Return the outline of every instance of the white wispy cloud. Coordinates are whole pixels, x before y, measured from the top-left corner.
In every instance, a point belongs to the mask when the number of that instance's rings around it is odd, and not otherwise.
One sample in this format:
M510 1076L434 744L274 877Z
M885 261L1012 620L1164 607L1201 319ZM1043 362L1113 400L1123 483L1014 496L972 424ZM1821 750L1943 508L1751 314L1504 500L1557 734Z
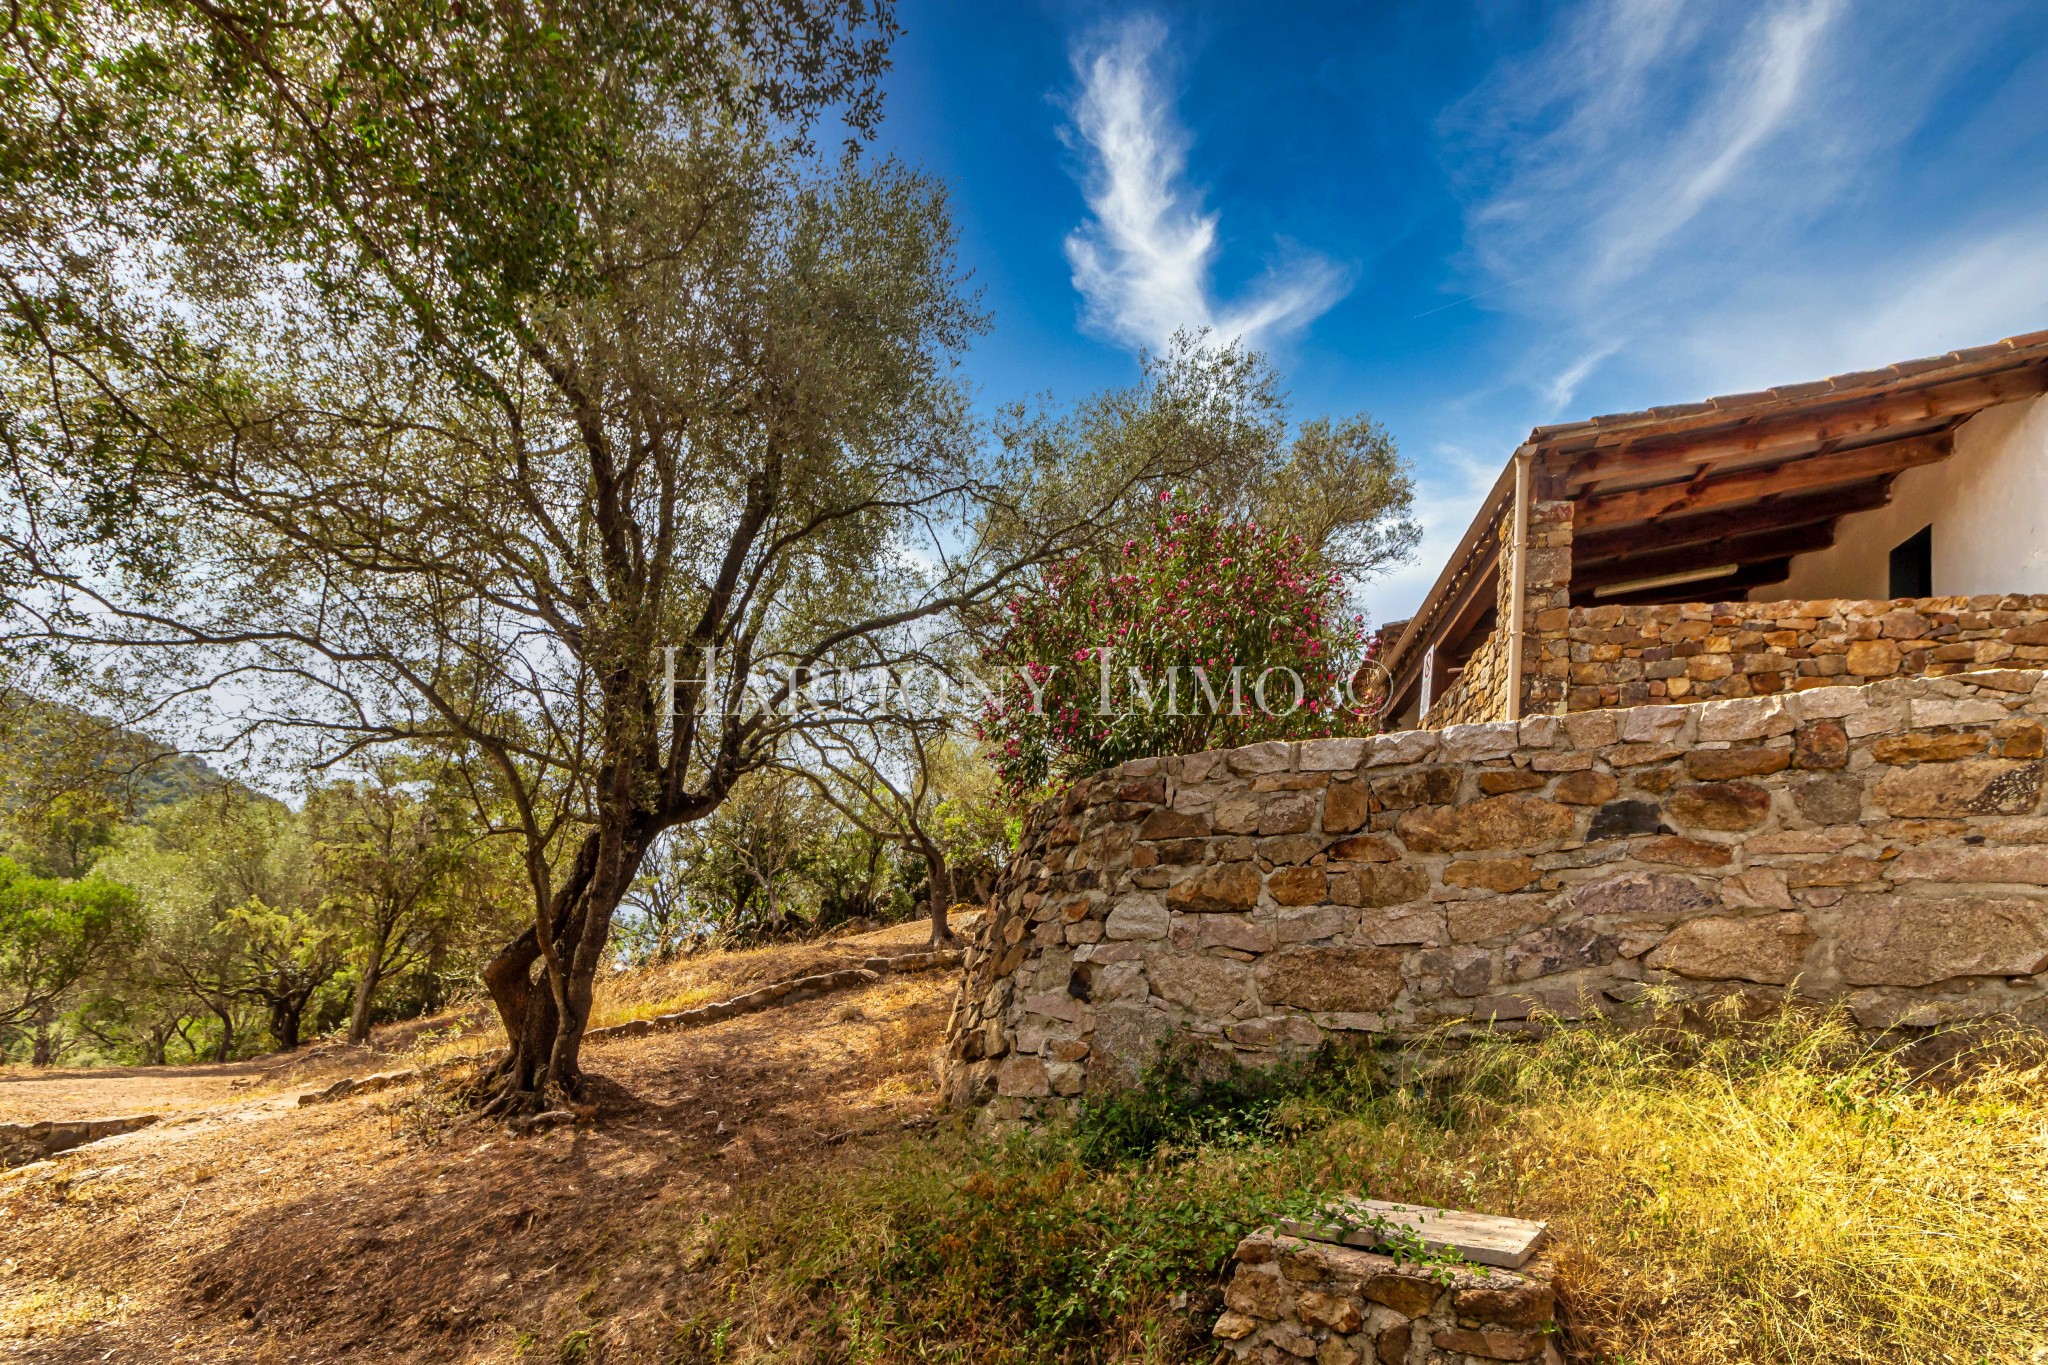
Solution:
M2037 94L2044 58L1983 84L2033 11L2028 0L1993 0L1936 11L1912 0L1597 0L1567 9L1535 45L1502 58L1442 119L1444 166L1466 202L1465 252L1455 289L1493 317L1495 367L1483 387L1441 407L1451 437L1473 461L1425 460L1417 471L1426 536L1417 571L1391 580L1373 605L1385 616L1409 611L1516 443L1536 424L1805 380L1986 342L2048 324L2048 187L1999 163L2043 127ZM1978 113L1954 124L1959 98Z
M1071 59L1079 85L1069 107L1068 142L1083 160L1081 184L1091 217L1066 238L1066 251L1090 328L1130 345L1159 348L1180 328L1203 328L1256 345L1299 331L1341 299L1349 287L1349 272L1321 255L1289 251L1233 301L1217 300L1212 277L1220 249L1217 213L1205 207L1202 193L1186 181L1191 139L1178 121L1158 70L1168 33L1156 18L1138 16L1075 46Z
M1997 272L2022 286L2032 272L2005 244L2039 227L2046 204L2023 190L1973 230L1948 231L1937 244L1913 233L1872 231L1912 207L1911 191L1883 193L1898 148L1917 135L1968 59L1992 42L2010 7L1994 4L1939 18L1904 0L1849 5L1845 0L1603 0L1578 11L1536 49L1505 61L1444 119L1453 168L1468 193L1467 237L1473 289L1504 281L1487 306L1535 324L1513 376L1538 402L1531 415L1546 421L1567 412L1587 383L1619 366L1632 384L1673 385L1628 401L1669 402L1761 383L1788 382L1911 354L1924 338L1980 327L1979 341L2032 325L2040 305L2022 291L1999 300ZM1949 281L1942 292L1917 288L1934 275ZM1763 361L1785 368L1759 375Z

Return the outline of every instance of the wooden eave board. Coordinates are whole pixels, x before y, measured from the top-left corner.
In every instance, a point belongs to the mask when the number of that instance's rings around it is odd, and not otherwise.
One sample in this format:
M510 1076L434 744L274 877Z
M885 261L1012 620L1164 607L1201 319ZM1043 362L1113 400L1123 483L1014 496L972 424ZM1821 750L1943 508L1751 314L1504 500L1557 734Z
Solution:
M1958 417L1906 425L1858 440L1837 442L1815 440L1795 445L1747 452L1699 456L1681 446L1666 450L1650 449L1625 452L1632 459L1640 457L1639 466L1618 469L1589 480L1581 476L1576 468L1568 469L1565 478L1574 498L1597 496L1794 463L1816 455L1835 454L1897 443L1954 430L1965 418Z
M1400 1228L1415 1236L1432 1254L1450 1250L1471 1263L1518 1271L1531 1260L1549 1236L1544 1223L1466 1211L1355 1198L1336 1201L1330 1206L1344 1224L1378 1218L1390 1226L1387 1230L1367 1225L1347 1232L1335 1224L1318 1226L1293 1220L1279 1220L1277 1229L1291 1236L1376 1250L1383 1248L1390 1233L1398 1238Z

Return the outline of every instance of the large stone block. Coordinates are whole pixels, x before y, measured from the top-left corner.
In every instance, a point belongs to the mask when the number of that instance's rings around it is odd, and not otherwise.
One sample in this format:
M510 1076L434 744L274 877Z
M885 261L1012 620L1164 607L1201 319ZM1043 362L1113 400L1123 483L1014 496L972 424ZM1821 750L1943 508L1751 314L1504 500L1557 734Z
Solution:
M1720 902L1710 891L1688 878L1674 874L1633 872L1590 883L1572 893L1569 904L1577 915L1586 917L1673 918L1719 907Z
M1677 824L1697 829L1735 832L1753 829L1762 825L1769 816L1771 801L1770 791L1751 783L1727 782L1703 784L1681 788L1667 799L1666 810Z
M1244 964L1228 958L1178 952L1160 952L1147 960L1146 971L1153 993L1204 1018L1221 1018L1249 998L1251 970Z
M1644 958L1645 965L1696 979L1741 980L1773 985L1787 985L1801 974L1806 953L1816 939L1803 914L1783 913L1744 917L1708 916L1684 921Z
M1364 828L1376 808L1369 784L1364 781L1334 782L1326 789L1323 828L1328 834L1345 834Z
M1376 809L1397 810L1423 805L1447 804L1456 801L1462 773L1460 768L1444 765L1434 765L1371 780L1370 786Z
M1449 726L1440 732L1440 758L1447 763L1470 763L1505 757L1514 751L1518 738L1518 726L1511 722L1489 722Z
M1370 943L1380 946L1405 945L1436 945L1445 942L1445 915L1443 907L1423 901L1412 901L1390 906L1364 908L1356 917L1357 934Z
M1255 954L1267 951L1273 946L1270 932L1244 915L1207 913L1175 917L1168 938L1173 947L1187 951L1201 951L1218 947Z
M1486 898L1453 903L1448 907L1447 922L1451 941L1459 943L1473 943L1497 939L1545 922L1553 914L1550 898L1539 893Z
M1169 810L1158 810L1148 815L1140 828L1139 837L1146 840L1173 840L1204 837L1210 833L1208 818L1200 814L1186 814Z
M1554 793L1555 799L1562 803L1574 805L1600 805L1612 800L1618 791L1618 782L1611 774L1589 768L1569 773L1558 780Z
M1424 869L1411 863L1359 864L1351 871L1332 878L1331 899L1340 904L1371 907L1391 906L1423 898L1428 892L1428 878Z
M1865 789L1863 777L1848 772L1817 775L1794 782L1789 788L1795 808L1802 817L1817 824L1833 826L1854 824L1863 817Z
M1000 1063L995 1069L997 1094L1007 1097L1033 1098L1047 1096L1051 1091L1050 1079L1045 1064L1036 1057L1013 1056Z
M1608 802L1597 811L1590 822L1586 837L1589 843L1644 834L1663 833L1661 808L1654 802L1635 799Z
M1523 983L1567 971L1607 965L1619 955L1617 941L1585 922L1566 925L1546 927L1515 941L1504 952L1503 963L1511 979Z
M1225 1307L1251 1318L1271 1320L1281 1317L1286 1301L1286 1289L1276 1265L1268 1263L1259 1265L1239 1264L1225 1292Z
M1926 986L1958 976L2030 976L2048 967L2048 904L2038 899L2011 897L1923 898L1871 893L1847 895L1837 908L1836 965L1847 984L1859 986Z
M1404 812L1397 823L1397 833L1412 850L1428 853L1487 850L1514 851L1569 838L1576 824L1571 808L1541 798L1522 795L1502 795L1461 805L1421 807Z
M1503 893L1521 890L1535 878L1534 864L1526 857L1506 858L1482 858L1453 861L1445 866L1442 876L1445 886L1485 889Z
M1257 872L1249 863L1234 862L1208 867L1169 889L1167 899L1168 908L1185 911L1233 911L1249 909L1258 903L1261 882Z
M1299 744L1299 768L1305 772L1350 771L1360 766L1370 741L1363 738L1310 739Z
M1310 793L1289 793L1265 798L1258 820L1257 832L1264 836L1295 834L1308 830L1315 817L1316 798Z
M1927 881L1990 884L2022 884L2048 886L2048 846L1994 847L1942 845L1906 850L1892 866L1891 876L1900 882Z
M1277 867L1267 878L1267 891L1276 904L1283 906L1302 906L1322 903L1327 897L1327 877L1323 868L1312 866Z
M1105 937L1112 940L1162 940L1167 934L1170 918L1168 910L1155 896L1129 896L1118 901L1107 916L1104 927Z
M1379 948L1309 947L1291 949L1262 958L1256 970L1260 999L1268 1005L1286 1005L1313 1011L1365 1012L1384 1009L1397 998L1402 988L1401 953Z
M2012 815L2032 814L2041 801L2042 764L2032 761L1979 759L1916 765L1888 770L1875 786L1875 800L1893 816L1934 817L1999 814Z

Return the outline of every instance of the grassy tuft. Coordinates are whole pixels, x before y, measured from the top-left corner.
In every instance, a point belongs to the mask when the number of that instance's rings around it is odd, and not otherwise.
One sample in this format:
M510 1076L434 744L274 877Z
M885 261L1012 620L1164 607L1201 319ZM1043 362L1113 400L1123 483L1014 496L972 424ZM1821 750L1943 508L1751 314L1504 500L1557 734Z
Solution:
M678 1343L684 1358L963 1361L1185 1360L1204 1356L1221 1270L1234 1241L1278 1201L1333 1189L1546 1219L1559 1237L1561 1294L1579 1358L1658 1365L1722 1362L2014 1362L2048 1358L2048 1057L2031 1037L1983 1038L1932 1073L1863 1040L1842 1016L1790 1010L1761 1022L1721 1019L1707 1032L1559 1026L1538 1041L1492 1038L1417 1056L1328 1057L1278 1074L1204 1081L1171 1062L1136 1093L1091 1109L1079 1123L992 1139L955 1132L872 1152L859 1166L767 1191L721 1235L722 1291Z

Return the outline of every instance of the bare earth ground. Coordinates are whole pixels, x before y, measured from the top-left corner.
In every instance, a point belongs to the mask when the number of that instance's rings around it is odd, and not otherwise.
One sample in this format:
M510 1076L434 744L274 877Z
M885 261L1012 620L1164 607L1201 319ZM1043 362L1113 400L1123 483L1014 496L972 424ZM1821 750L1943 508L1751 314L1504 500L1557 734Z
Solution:
M927 1120L934 1099L930 1065L956 977L937 970L687 1030L605 1042L585 1050L599 1112L595 1124L521 1138L471 1119L444 1096L416 1086L300 1109L295 1096L327 1078L404 1065L447 1040L404 1029L408 1054L341 1048L224 1066L0 1073L0 1120L163 1112L165 1123L0 1176L0 1357L55 1362L470 1362L563 1359L563 1340L588 1330L592 1360L668 1361L678 1324L705 1306L693 1292L697 1229L783 1165L826 1162ZM910 925L824 944L694 959L614 986L605 1004L625 1018L679 995L714 996L868 954L920 947L924 926Z

